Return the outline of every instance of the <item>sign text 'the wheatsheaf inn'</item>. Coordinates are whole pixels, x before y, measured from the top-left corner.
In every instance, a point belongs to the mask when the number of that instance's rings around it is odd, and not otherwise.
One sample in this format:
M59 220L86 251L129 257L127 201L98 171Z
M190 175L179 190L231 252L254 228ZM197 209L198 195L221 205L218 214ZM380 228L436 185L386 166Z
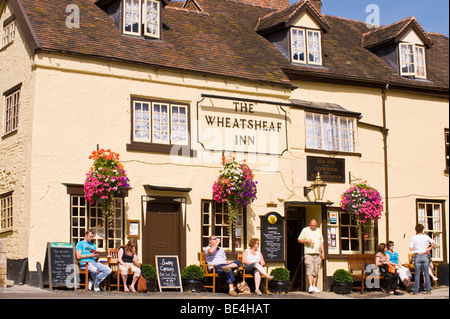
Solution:
M204 95L202 100L198 102L197 106L198 122L198 142L202 145L205 150L280 155L287 150L287 119L286 112L281 105L271 102L247 100L223 97L208 96Z

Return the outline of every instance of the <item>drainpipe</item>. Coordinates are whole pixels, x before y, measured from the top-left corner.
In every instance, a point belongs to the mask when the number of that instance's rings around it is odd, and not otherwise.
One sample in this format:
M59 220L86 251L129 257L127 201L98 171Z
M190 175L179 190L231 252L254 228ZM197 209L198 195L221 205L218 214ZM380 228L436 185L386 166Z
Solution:
M386 120L386 106L387 92L389 89L389 84L387 83L382 91L382 102L383 128L382 128L384 155L384 165L385 187L385 205L386 227L386 243L389 239L389 195L388 162L388 153L387 140L388 132Z

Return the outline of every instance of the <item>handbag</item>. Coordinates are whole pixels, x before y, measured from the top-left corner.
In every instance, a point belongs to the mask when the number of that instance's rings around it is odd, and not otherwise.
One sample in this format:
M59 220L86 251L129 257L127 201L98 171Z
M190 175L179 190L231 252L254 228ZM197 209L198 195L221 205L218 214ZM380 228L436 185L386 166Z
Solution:
M141 274L138 281L138 292L141 293L146 293L148 291L147 286L146 280L143 276L142 274Z
M386 265L388 266L387 269L388 267L388 272L392 273L393 274L397 273L396 272L396 270L395 266L394 266L391 264Z
M251 294L250 289L248 285L245 281L245 280L237 284L237 287L241 294L246 294L244 295Z

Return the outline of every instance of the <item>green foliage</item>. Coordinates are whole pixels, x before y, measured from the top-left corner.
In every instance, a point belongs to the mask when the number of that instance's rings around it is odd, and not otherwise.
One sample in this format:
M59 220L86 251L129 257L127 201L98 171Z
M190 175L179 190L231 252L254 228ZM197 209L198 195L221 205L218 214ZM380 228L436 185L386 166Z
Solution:
M153 265L149 264L142 264L141 267L143 275L146 279L155 279L156 277L156 269Z
M196 265L191 265L184 268L181 273L181 278L184 279L190 279L203 280L204 276L204 272L202 268L200 266Z
M343 282L352 283L353 281L353 279L350 273L347 271L343 269L339 269L335 271L332 277L333 281L336 282Z
M283 267L278 267L280 268L276 268L271 271L270 275L274 277L273 280L274 281L290 282L290 271L287 269Z

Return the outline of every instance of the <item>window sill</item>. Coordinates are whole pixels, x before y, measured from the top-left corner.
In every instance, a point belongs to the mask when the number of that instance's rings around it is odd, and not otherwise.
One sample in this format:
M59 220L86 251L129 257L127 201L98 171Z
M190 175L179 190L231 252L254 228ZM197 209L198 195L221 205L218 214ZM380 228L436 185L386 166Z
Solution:
M321 154L338 155L345 156L349 156L362 157L362 154L360 153L353 152L335 151L331 151L315 149L305 148L305 152L312 153Z
M191 149L189 145L176 145L154 144L138 142L132 142L126 145L127 152L128 151L147 152L164 154L180 156L193 157L197 157L197 151Z
M15 130L8 133L3 136L2 135L2 140L6 139L7 138L17 134L18 133L18 129L15 129Z

